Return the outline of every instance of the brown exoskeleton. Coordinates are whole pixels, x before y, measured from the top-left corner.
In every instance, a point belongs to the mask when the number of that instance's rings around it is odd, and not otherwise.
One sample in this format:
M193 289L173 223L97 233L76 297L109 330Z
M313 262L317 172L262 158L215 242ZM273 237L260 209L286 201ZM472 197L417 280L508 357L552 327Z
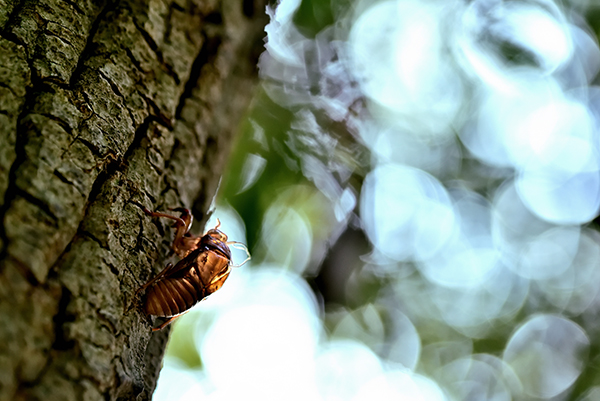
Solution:
M176 265L169 264L155 277L136 291L136 299L141 291L147 290L143 302L143 309L145 314L170 318L151 331L161 330L175 319L211 294L220 289L229 275L232 267L240 266L247 262L250 258L247 248L242 244L234 241L228 241L227 235L219 230L220 223L217 219L216 228L210 229L202 236L194 236L189 233L193 217L188 209L178 208L169 210L181 212L181 217L176 217L162 212L152 212L143 208L145 213L153 217L163 217L175 220L176 233L172 247L174 251L181 259ZM229 245L245 250L249 257L239 265L232 265Z

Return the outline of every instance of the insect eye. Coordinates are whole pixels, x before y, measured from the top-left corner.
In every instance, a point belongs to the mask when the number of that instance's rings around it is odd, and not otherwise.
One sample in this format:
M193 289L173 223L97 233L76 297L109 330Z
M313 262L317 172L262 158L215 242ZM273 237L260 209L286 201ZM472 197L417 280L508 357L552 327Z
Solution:
M222 242L226 242L228 238L227 235L220 231L216 229L212 229L208 231L207 234L214 239Z

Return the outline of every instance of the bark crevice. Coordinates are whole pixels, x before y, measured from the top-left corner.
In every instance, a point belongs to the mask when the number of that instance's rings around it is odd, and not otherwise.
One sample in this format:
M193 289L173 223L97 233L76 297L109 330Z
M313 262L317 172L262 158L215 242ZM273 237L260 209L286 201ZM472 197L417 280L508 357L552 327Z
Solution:
M94 40L95 36L99 29L100 25L105 19L107 13L115 10L117 2L113 0L108 1L104 0L104 5L101 5L101 9L94 19L88 32L85 46L79 55L78 60L69 81L69 85L72 89L80 78L80 76L85 67L84 63L94 52L95 47Z
M203 67L213 60L221 43L221 37L209 37L203 34L203 45L194 60L192 64L189 78L185 85L184 90L179 99L175 112L175 117L177 120L181 119L181 113L187 99L191 97L193 92L202 73Z

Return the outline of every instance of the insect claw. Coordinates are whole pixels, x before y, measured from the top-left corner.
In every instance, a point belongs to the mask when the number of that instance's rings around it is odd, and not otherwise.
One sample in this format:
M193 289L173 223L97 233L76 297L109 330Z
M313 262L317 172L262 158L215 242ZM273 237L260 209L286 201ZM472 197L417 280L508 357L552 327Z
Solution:
M149 210L140 203L135 201L130 201L134 204L140 208L144 213L148 215L152 215L153 212Z
M179 314L178 316L174 316L170 318L166 321L161 324L157 327L156 328L152 328L152 332L155 332L161 330L168 325L173 322L176 318L180 316Z

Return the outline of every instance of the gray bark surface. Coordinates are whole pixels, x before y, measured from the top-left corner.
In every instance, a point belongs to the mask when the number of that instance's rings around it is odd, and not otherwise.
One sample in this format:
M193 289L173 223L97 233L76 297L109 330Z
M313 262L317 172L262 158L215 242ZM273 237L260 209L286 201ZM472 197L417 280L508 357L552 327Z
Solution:
M154 390L169 330L151 334L150 320L137 309L124 313L136 289L161 270L166 261L173 232L167 223L146 217L139 205L152 209L193 205L198 219L203 220L215 191L236 127L250 99L256 79L256 58L261 49L265 20L263 3L256 1L149 0L141 1L0 0L0 219L0 400L148 400Z

